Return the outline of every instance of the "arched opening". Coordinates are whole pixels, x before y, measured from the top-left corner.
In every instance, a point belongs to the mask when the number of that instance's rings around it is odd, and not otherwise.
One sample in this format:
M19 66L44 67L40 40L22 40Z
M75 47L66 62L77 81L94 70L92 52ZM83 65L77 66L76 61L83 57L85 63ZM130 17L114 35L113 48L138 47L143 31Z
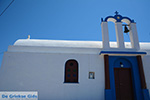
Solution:
M109 42L110 48L117 48L117 44L116 35L115 27L115 23L111 21L108 21L108 28L109 38Z
M72 59L68 60L65 64L65 83L78 83L78 62L76 60Z
M124 40L125 48L132 48L131 44L130 35L129 36L130 33L129 32L125 33L125 27L130 31L129 26L129 24L125 22L122 22L122 27ZM127 26L125 26L125 25L126 25Z
M119 58L114 62L114 66L120 68L124 67L125 68L131 68L132 66L131 62L124 58Z

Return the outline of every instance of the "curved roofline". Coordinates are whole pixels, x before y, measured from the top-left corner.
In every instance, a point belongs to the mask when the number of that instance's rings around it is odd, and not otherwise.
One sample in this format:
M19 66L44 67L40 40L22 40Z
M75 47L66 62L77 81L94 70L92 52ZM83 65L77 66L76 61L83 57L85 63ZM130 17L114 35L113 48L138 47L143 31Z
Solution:
M34 46L43 47L72 47L77 48L75 47L86 48L102 48L102 41L77 41L61 40L47 40L31 39L21 39L17 40L14 44L14 46L27 46L32 47L30 46L36 47ZM150 43L148 42L142 42L141 44L140 42L140 47L141 49L145 49L150 50ZM112 48L116 48L117 46L117 42L110 42L110 45ZM131 43L129 42L125 42L125 47L127 48L131 48Z

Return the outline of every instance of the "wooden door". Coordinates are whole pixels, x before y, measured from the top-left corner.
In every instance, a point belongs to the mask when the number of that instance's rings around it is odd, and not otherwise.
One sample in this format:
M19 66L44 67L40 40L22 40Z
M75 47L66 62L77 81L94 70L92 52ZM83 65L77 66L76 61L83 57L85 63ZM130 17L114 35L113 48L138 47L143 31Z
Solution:
M116 95L116 100L134 100L133 89L132 84L131 69L129 68L114 68L115 83Z

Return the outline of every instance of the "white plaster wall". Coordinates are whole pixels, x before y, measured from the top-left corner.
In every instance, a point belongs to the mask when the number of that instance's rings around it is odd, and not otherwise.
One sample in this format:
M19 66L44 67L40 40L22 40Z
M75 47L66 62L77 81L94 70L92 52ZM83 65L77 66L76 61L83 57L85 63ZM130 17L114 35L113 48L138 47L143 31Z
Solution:
M147 87L148 91L149 89L149 95L150 93L150 55L145 55L147 56L142 57L143 65L145 76Z
M38 91L39 96L39 100L104 100L104 71L103 56L99 56L98 54L77 54L53 53L55 54L50 53L46 53L20 52L6 52L4 55L1 69L0 70L0 91ZM78 61L79 65L79 84L64 83L64 74L65 62L70 59L74 59ZM95 79L88 79L88 72L90 71L95 72Z
M39 91L39 100L73 100L104 100L104 87L105 89L104 80L104 65L103 56L98 55L102 49L98 44L97 42L88 42L87 44L83 42L80 45L80 42L73 42L73 44L64 41L62 44L64 43L65 47L61 46L61 42L55 41L45 41L45 42L33 40L29 41L25 39L26 44L19 44L23 42L19 42L13 46L9 46L8 51L4 55L2 65L0 71L0 91ZM78 61L79 65L79 84L74 84L64 83L64 74L65 62L70 59L74 59ZM149 69L150 49L150 43L140 43L141 51L146 51L148 55L143 57L143 62L146 80L148 89L150 89L150 76L149 72L150 68ZM88 79L88 74L90 71L95 72L95 79ZM116 46L116 42L111 42L110 45ZM125 43L126 47L131 47L131 45L127 45L130 43ZM51 45L51 42L56 42L56 45ZM42 44L38 44L41 42ZM41 45L46 44L43 46ZM36 46L33 45L36 44Z

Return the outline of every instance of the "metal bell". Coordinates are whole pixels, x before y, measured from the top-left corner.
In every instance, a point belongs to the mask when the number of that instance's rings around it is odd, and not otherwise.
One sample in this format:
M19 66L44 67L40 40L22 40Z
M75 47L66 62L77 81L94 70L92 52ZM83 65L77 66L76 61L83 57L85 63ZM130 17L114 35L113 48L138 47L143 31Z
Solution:
M129 31L129 30L125 24L124 31L124 33L128 33Z

